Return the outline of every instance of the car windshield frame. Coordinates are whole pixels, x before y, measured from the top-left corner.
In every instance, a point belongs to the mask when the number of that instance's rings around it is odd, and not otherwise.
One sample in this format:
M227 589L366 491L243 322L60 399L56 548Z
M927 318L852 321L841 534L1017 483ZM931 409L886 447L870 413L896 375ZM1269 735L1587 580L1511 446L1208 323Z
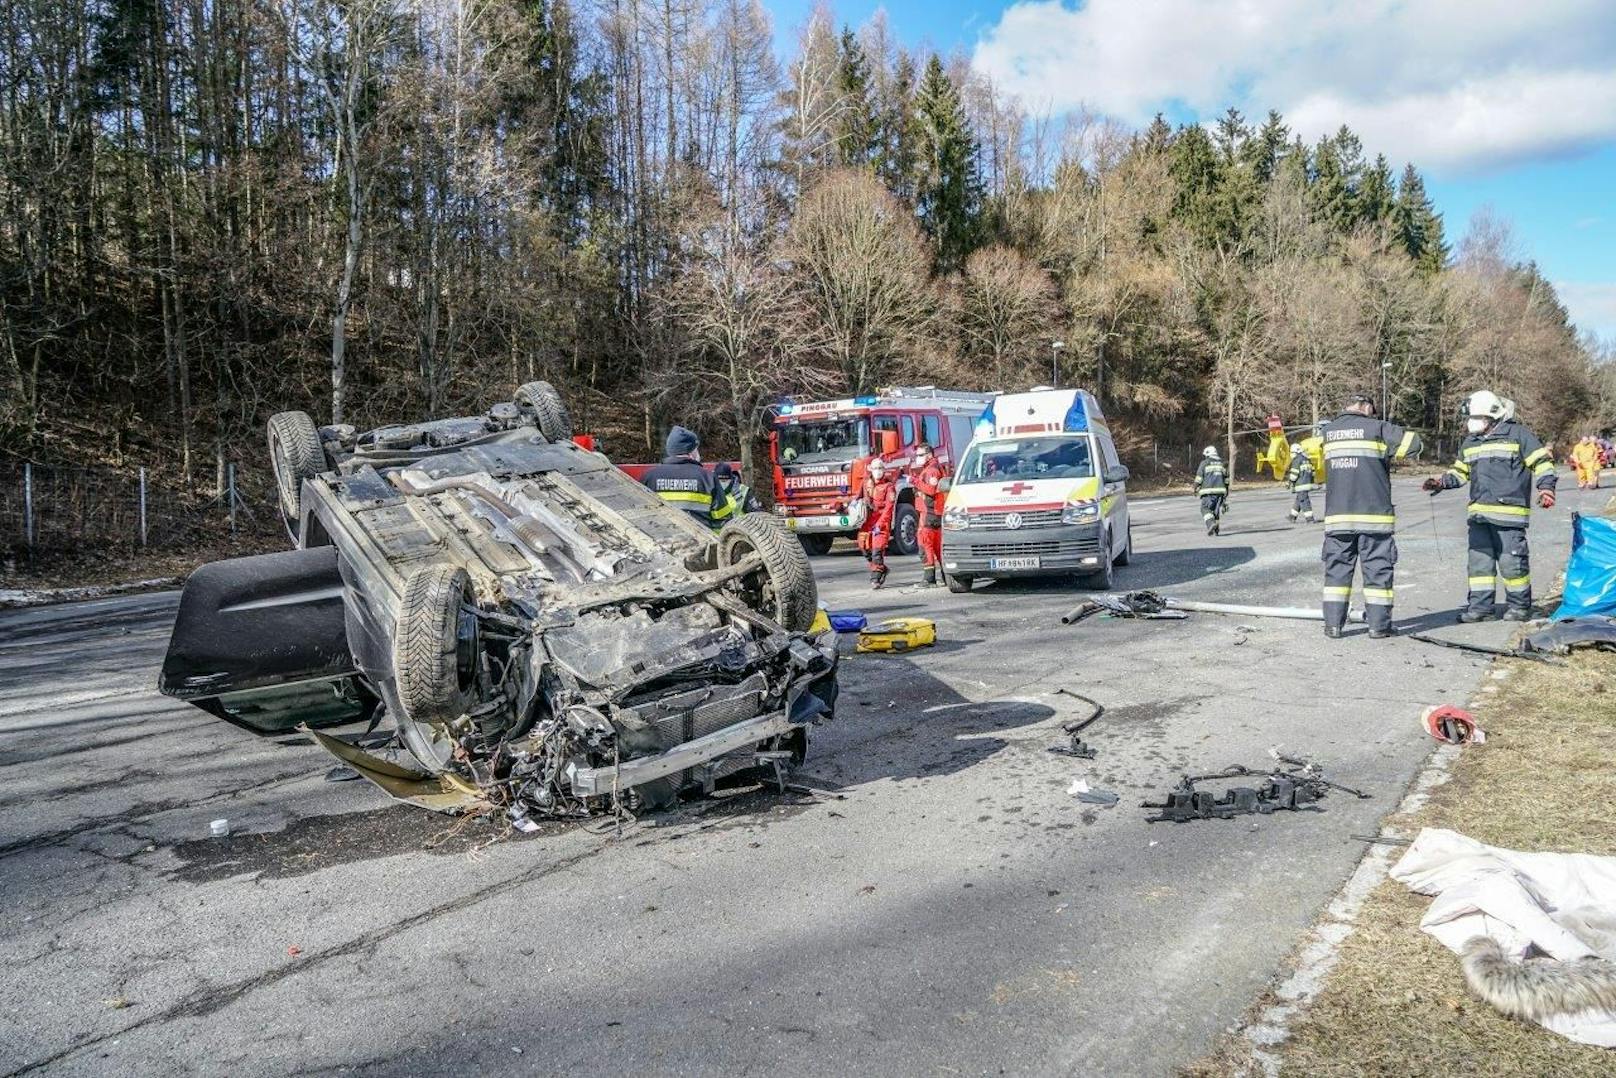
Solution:
M954 478L955 486L1011 480L1083 479L1095 477L1093 440L1089 434L1044 434L1025 437L1001 438L973 442L968 448ZM1074 446L1082 448L1082 459L1068 464L1055 464L1052 460L1040 462L1039 457L1051 457L1059 451ZM988 469L989 460L1006 458L1015 461L1013 465Z
M867 416L848 416L835 418L826 417L803 421L781 422L776 427L777 451L780 463L786 465L850 462L869 454L869 421ZM850 432L854 441L805 453L802 447L790 445L790 441L808 439L814 430L824 428L843 428L844 436ZM797 455L787 460L786 452L794 449Z

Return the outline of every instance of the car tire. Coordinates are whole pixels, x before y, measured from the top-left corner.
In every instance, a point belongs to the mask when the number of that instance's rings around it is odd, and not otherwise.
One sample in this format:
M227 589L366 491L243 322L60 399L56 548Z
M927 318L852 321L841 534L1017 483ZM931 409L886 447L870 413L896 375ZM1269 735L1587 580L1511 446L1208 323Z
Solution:
M317 476L329 468L318 429L309 415L301 410L276 413L268 420L267 431L270 457L282 515L289 533L296 542L301 518L301 489L304 481Z
M817 586L803 545L774 518L766 514L755 513L741 516L724 525L718 536L718 563L720 567L732 566L755 554L764 562L761 573L747 576L739 581L747 605L790 631L805 632L811 628L818 609Z
M799 534L799 539L806 553L811 556L823 556L829 554L833 546L834 537L829 535Z
M974 584L974 578L968 575L962 576L954 574L947 574L946 581L949 592L955 594L963 594L971 592Z
M531 417L542 435L550 442L564 442L573 438L573 429L569 414L558 391L548 381L534 381L523 384L516 392L514 402L523 413Z
M1121 554L1116 557L1114 563L1115 567L1127 567L1131 562L1133 551L1131 521L1130 522L1128 528L1125 546Z
M890 546L892 552L909 557L919 552L918 536L919 514L912 504L900 504L895 508Z
M1106 541L1102 546L1102 569L1083 577L1083 585L1090 590L1097 591L1109 591L1114 586L1114 563L1111 552L1108 535Z
M476 617L464 611L474 598L468 573L457 566L438 564L416 569L406 583L393 641L393 669L398 701L404 713L397 718L413 755L437 771L447 765L447 743L432 736L432 727L454 720L466 712L473 702L479 661ZM433 742L444 745L442 751L433 752Z

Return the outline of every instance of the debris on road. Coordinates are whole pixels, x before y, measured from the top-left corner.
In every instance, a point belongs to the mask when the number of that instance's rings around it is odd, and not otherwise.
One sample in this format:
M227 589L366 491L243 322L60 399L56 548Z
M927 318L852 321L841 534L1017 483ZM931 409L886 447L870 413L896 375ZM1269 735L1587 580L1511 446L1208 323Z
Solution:
M1365 800L1370 794L1328 781L1318 764L1274 753L1276 761L1288 767L1254 769L1234 764L1220 772L1185 777L1159 802L1143 802L1140 807L1163 810L1146 818L1147 822L1186 822L1199 819L1226 819L1245 814L1268 814L1282 810L1302 810L1322 799L1332 788ZM1260 779L1256 786L1231 786L1221 796L1196 788L1198 784L1245 777Z
M1092 789L1085 780L1075 779L1068 790L1069 794L1076 796L1079 801L1104 807L1114 807L1120 800L1118 795L1109 791Z
M1471 713L1452 705L1426 707L1421 717L1424 727L1433 738L1451 744L1485 743L1486 735Z
M1062 729L1069 737L1068 743L1048 747L1049 752L1084 759L1095 759L1097 750L1085 742L1079 735L1081 731L1096 722L1105 712L1104 706L1098 702L1061 686L1055 690L1055 694L1068 696L1088 705L1093 709L1089 715L1081 719L1062 724Z
M1052 753L1090 760L1096 758L1098 750L1085 742L1080 735L1074 733L1069 735L1070 739L1069 744L1050 746L1047 751Z
M222 818L211 821L210 826L210 832L211 836L217 838L228 837L230 833L230 824L228 819Z
M1601 614L1567 618L1557 621L1546 628L1527 635L1518 646L1520 652L1537 652L1564 655L1577 648L1586 647L1607 650L1616 650L1616 617Z
M1148 590L1140 590L1119 595L1097 595L1088 597L1061 618L1061 624L1071 625L1102 612L1121 618L1150 619L1182 619L1188 613L1206 613L1242 616L1322 621L1322 611L1313 608L1280 607L1222 603L1179 599ZM1349 612L1349 621L1364 622L1364 613L1360 609Z
M1564 660L1545 652L1529 651L1518 648L1506 648L1440 638L1424 632L1408 633L1408 639L1456 650L1494 657L1530 660L1553 665L1564 665Z
M859 631L856 651L860 653L886 653L903 652L936 644L935 623L930 619L914 617L889 618L872 627Z

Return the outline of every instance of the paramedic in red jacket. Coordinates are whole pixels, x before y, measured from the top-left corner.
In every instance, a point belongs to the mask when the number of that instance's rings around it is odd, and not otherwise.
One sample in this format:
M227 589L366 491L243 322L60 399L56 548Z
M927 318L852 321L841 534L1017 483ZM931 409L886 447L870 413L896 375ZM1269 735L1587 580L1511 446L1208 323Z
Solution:
M923 571L924 585L936 585L941 567L942 517L946 495L940 487L947 474L929 444L922 442L916 447L910 481L916 495L915 506L919 516L917 536Z
M858 544L870 565L871 587L878 589L883 587L888 572L885 555L890 540L896 503L896 478L889 474L884 461L879 457L874 457L866 468L866 475L860 494L866 504L867 512L858 532Z

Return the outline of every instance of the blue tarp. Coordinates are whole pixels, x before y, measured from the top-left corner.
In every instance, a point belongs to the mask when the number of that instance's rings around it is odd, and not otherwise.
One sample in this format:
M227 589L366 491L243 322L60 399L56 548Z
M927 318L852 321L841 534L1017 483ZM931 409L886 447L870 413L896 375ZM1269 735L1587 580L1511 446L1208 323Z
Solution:
M1553 620L1597 614L1616 614L1616 520L1572 514L1572 551L1567 565L1562 603L1553 616Z

